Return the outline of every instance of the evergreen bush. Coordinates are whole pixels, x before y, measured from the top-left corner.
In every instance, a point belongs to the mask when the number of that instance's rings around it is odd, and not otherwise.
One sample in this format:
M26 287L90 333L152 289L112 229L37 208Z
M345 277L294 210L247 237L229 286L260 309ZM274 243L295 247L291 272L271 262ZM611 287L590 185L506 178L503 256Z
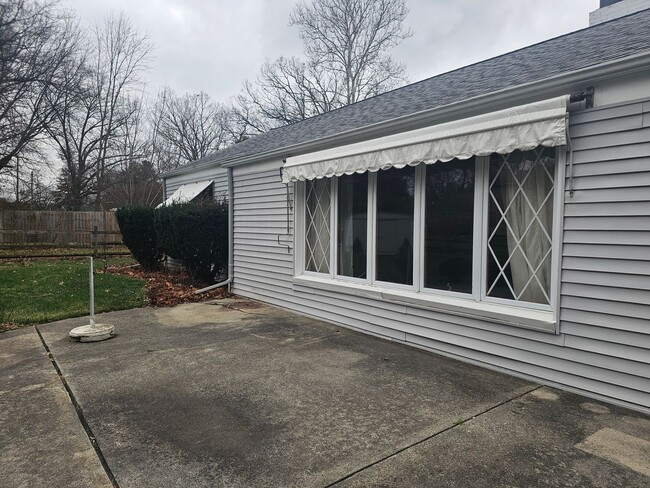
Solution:
M227 233L228 217L228 207L226 202L210 202L208 203L185 203L168 205L158 208L154 213L154 225L160 249L167 255L175 259L182 260L194 278L211 283L221 272L226 270L228 255L228 237Z
M157 243L156 233L154 227L154 209L149 207L125 207L117 210L116 215L117 220L122 236L123 242L144 270L154 270L159 269L163 255Z

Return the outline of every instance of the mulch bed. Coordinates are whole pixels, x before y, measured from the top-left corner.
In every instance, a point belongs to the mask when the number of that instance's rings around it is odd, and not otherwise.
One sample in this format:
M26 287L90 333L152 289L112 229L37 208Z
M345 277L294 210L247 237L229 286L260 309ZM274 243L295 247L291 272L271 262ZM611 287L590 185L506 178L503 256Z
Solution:
M184 303L201 302L230 296L225 287L213 290L197 295L193 292L207 286L206 284L192 284L192 278L186 273L163 271L144 271L137 265L133 266L110 266L96 272L101 273L121 274L146 281L147 305L158 307L170 307Z

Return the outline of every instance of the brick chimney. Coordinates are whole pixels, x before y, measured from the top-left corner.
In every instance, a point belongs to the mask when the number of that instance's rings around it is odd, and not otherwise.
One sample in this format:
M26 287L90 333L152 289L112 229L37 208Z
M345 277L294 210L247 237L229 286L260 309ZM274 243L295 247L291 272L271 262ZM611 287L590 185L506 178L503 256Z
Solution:
M590 13L589 18L589 24L592 26L641 11L643 10L650 9L650 0L600 0L600 8Z

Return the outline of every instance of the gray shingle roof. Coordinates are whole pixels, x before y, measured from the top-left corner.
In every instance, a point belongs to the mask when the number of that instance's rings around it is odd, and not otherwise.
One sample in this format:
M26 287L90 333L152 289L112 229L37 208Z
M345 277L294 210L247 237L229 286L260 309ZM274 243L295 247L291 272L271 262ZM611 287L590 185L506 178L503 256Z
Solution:
M442 107L451 103L541 80L637 54L650 51L650 9L641 12L565 35L393 90L369 99L293 124L275 129L215 153L191 164L195 168L221 161L247 157L255 154L279 149L303 142L315 140L422 111Z

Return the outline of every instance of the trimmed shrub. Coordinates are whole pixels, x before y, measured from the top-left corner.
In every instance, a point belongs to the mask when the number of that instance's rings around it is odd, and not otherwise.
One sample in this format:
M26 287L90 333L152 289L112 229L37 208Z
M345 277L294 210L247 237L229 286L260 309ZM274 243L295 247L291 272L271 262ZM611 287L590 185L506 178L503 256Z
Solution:
M186 203L169 205L158 208L154 213L154 225L160 249L171 258L182 260L194 278L211 283L227 267L228 251L227 227L228 223L228 208L227 203L211 202L209 203Z
M157 243L156 233L154 227L154 209L149 207L125 207L117 210L116 215L117 221L122 235L122 239L127 248L129 249L142 268L148 270L155 270L159 268L163 257L162 253Z

